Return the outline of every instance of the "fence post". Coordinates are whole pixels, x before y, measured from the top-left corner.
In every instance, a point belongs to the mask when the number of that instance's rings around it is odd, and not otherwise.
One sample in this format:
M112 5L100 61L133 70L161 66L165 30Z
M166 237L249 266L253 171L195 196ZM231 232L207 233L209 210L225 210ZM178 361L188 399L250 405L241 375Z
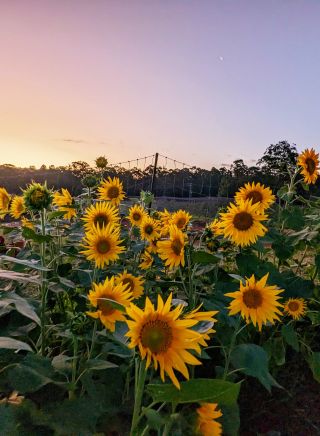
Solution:
M158 160L159 153L157 151L155 154L155 158L153 170L152 177L151 181L150 190L152 194L155 194L156 176ZM149 205L148 210L150 214L151 207L152 205L152 201Z

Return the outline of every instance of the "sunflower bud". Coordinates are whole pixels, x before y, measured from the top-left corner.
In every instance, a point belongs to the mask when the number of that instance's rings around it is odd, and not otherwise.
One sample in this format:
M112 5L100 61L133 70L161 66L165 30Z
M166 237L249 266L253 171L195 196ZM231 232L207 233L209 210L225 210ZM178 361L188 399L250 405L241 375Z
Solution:
M32 182L27 188L27 189L23 191L23 196L26 207L29 210L37 212L43 209L47 209L50 205L52 201L52 193L47 187L46 183L42 185L41 183Z

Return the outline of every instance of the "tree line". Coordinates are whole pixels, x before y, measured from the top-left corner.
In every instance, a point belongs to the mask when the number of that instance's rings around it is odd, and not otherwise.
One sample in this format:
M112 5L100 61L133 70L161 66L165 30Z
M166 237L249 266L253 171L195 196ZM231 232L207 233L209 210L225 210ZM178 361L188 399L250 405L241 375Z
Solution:
M298 154L296 146L285 141L281 141L276 144L271 144L266 150L255 166L247 166L241 158L236 160L228 167L217 168L213 167L209 170L196 167L177 169L170 169L163 167L157 167L153 192L157 196L180 197L233 197L234 193L246 182L260 182L271 187L275 193L289 178L289 172L295 168ZM152 177L154 169L151 164L144 169L116 167L109 165L107 159L103 157L98 157L94 167L83 161L74 161L70 165L56 167L52 164L47 168L44 164L38 169L32 166L28 168L20 168L10 164L0 165L0 186L4 186L9 192L18 194L25 186L33 180L41 183L46 181L49 187L54 189L67 188L73 196L80 194L83 186L94 186L103 178L110 176L118 176L124 184L124 188L128 196L139 196L140 190L150 190ZM311 188L312 193L320 193L319 183Z

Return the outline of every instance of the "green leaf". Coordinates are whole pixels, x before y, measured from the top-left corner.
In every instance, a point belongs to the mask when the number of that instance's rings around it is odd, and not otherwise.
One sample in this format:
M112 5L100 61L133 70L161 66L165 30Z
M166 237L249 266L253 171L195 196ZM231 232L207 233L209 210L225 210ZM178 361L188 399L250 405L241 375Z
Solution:
M50 269L42 266L38 261L31 261L19 259L9 256L3 255L1 256L0 257L0 261L10 262L21 265L26 266L26 267L42 271L50 271Z
M12 338L6 337L0 337L0 348L9 349L19 350L32 351L31 347L26 343L21 341L16 340Z
M22 236L26 239L30 239L38 243L49 242L52 240L52 236L48 235L42 235L37 233L32 229L25 227L24 227L22 232Z
M60 218L64 216L65 212L63 211L52 211L47 214L47 218L49 222L50 221L56 218Z
M142 408L142 410L147 419L148 424L151 429L156 430L160 430L161 428L165 423L166 422L159 412L156 412L158 411L152 409Z
M118 365L108 361L96 359L91 359L87 361L86 360L85 367L91 370L101 370L118 367Z
M21 273L13 271L11 271L0 269L0 278L2 278L6 280L11 280L20 282L25 283L33 283L38 285L42 283L41 282L39 275L35 276L28 274Z
M311 370L313 374L314 379L318 382L320 383L320 352L313 352L308 358L307 360Z
M237 403L232 404L234 405L223 406L222 409L222 414L223 412L222 418L218 420L220 421L222 420L223 435L227 436L238 436L239 434L240 422L240 416L239 407Z
M254 344L241 344L234 348L231 354L231 362L235 369L238 369L245 374L251 376L256 377L269 392L271 391L271 386L281 387L271 375L268 369L268 356L265 350L261 347Z
M272 340L272 356L275 362L278 366L281 366L285 364L285 358L286 356L285 349L282 337L277 337Z
M196 251L192 252L192 259L193 263L206 264L215 263L215 264L219 262L220 260L220 258L214 255L204 251Z
M114 308L122 312L126 312L126 307L121 304L117 302L114 300L107 298L99 298L100 301L102 301L106 302L112 306Z
M5 436L18 436L18 423L16 422L15 415L14 411L15 411L14 407L8 407L4 404L0 404L0 424L1 434Z
M299 343L297 334L294 329L291 323L287 325L283 325L281 329L281 332L282 336L288 345L290 345L295 351L299 352Z
M216 402L222 405L231 405L236 402L240 389L240 384L236 384L218 379L193 379L185 382L181 382L179 391L173 384L150 384L147 386L147 390L155 402L170 402L178 404L181 403L187 403L203 401L209 401Z

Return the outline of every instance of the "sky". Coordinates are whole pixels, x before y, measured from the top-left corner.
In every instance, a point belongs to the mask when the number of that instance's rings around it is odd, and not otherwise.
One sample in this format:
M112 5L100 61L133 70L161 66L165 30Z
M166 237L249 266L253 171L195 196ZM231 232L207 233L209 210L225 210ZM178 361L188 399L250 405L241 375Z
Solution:
M204 168L219 167L239 158L252 166L262 155L269 144L284 140L297 144L298 150L312 146L319 150L320 90L320 0L73 0L63 1L41 0L0 0L0 162L23 166L47 164L64 165L79 159L92 163L97 156L104 155L113 163L145 156L157 152L181 161Z

